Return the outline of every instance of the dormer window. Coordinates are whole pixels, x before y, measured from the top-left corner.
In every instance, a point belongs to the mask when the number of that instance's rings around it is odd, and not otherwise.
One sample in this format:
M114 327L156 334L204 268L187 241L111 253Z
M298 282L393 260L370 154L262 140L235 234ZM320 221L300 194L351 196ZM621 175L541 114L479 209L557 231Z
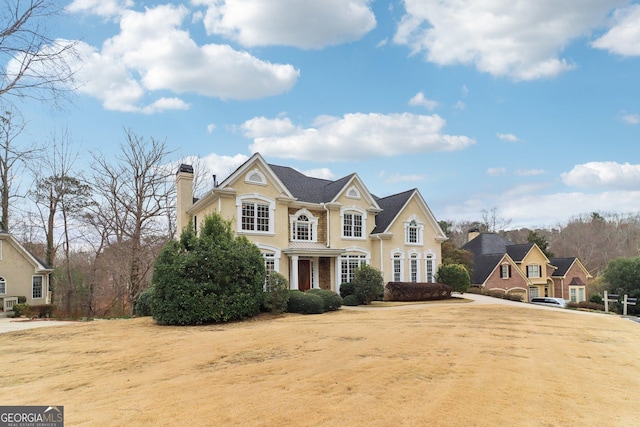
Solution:
M405 229L405 244L414 245L421 245L423 242L423 236L424 224L418 222L416 218L411 218L404 223Z
M317 242L317 229L318 219L305 209L303 209L290 216L291 236L291 241L302 241Z
M262 185L266 185L267 183L265 175L257 169L253 169L255 170L249 171L245 177L245 182L249 184Z

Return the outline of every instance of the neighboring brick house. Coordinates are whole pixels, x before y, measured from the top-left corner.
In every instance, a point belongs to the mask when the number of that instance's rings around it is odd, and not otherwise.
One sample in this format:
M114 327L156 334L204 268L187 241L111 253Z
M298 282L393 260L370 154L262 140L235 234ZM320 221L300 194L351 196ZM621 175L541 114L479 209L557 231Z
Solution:
M177 185L177 229L181 230L191 221L197 232L207 214L215 212L232 221L232 226L236 234L245 236L261 249L267 271L277 271L289 279L291 289L323 288L339 291L340 284L351 281L355 271L362 264L372 265L383 273L385 282L396 281L434 282L437 269L441 262L441 244L446 237L417 188L382 198L374 196L355 173L334 181L306 176L290 167L267 164L260 154L256 153L222 182L196 201L193 197L193 168L189 165L181 165L176 177Z
M10 233L0 232L0 309L4 313L12 311L13 305L17 303L19 297L25 296L27 304L33 305L50 304L49 282L50 274L53 270L23 247Z
M586 301L588 280L592 277L578 258L556 258L548 259L540 248L535 243L521 244L514 244L506 238L494 233L480 233L471 231L469 235L469 241L461 248L469 251L473 254L474 268L471 280L473 286L480 287L487 291L497 290L510 294L518 294L526 301L533 297L544 296L563 298L573 302Z

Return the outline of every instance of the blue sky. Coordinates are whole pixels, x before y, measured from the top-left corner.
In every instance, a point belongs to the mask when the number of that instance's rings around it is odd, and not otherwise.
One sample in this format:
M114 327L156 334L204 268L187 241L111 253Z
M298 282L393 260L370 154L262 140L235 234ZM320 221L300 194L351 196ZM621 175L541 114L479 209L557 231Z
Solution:
M579 0L564 3L550 0L416 0L394 1L342 0L197 0L181 3L122 0L74 0L51 28L52 36L78 41L77 77L81 87L63 112L29 101L19 105L30 125L24 138L43 139L65 127L86 161L90 151L115 152L127 127L142 136L165 140L177 160L197 155L222 179L257 150L272 164L288 165L318 177L334 179L356 171L371 191L379 197L418 187L438 220L481 220L482 211L495 209L515 227L557 226L577 215L593 212L637 213L640 209L640 3L618 0Z

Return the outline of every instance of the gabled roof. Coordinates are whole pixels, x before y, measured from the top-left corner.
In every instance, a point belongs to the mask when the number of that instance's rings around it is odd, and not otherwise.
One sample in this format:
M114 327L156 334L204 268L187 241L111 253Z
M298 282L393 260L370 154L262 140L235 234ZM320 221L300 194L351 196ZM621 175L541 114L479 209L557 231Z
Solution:
M488 279L489 275L493 272L495 268L502 260L505 256L505 254L497 254L478 255L474 256L474 266L473 273L470 281L474 284L482 284Z
M366 200L376 209L378 208L376 199L368 191L356 173L353 173L334 181L306 176L300 172L290 167L270 164L268 166L293 196L299 201L313 203L329 203L334 202L341 192L345 190L350 183L357 182L366 191L363 195Z
M495 233L480 233L477 237L463 245L461 249L467 250L475 254L481 255L498 254L503 254L507 253L507 247L514 244L511 241Z
M415 189L382 198L376 198L378 204L382 210L376 217L376 226L372 233L372 234L376 234L385 232L402 209L407 203L415 191Z
M535 244L533 243L527 243L525 244L512 244L507 247L507 252L512 259L516 262L520 263L531 250Z
M31 264L32 264L37 271L44 272L49 272L53 271L53 268L49 266L46 262L37 257L31 252L24 247L13 235L4 231L0 231L0 239L10 241L13 247L22 254L25 259Z
M558 276L560 277L565 276L568 271L577 258L573 257L568 258L552 258L550 261L551 264L557 267L552 276Z

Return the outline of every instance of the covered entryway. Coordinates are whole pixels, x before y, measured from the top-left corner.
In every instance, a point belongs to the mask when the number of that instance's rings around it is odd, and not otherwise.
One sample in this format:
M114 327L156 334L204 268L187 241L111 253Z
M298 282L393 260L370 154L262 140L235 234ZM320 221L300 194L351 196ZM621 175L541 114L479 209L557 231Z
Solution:
M298 259L298 289L302 291L307 290L311 288L311 261L307 259Z
M290 246L281 252L289 257L289 274L290 288L304 291L313 288L320 288L335 289L335 285L332 279L334 275L333 266L335 266L335 259L345 252L343 249L331 249L322 244L307 242L290 242Z

